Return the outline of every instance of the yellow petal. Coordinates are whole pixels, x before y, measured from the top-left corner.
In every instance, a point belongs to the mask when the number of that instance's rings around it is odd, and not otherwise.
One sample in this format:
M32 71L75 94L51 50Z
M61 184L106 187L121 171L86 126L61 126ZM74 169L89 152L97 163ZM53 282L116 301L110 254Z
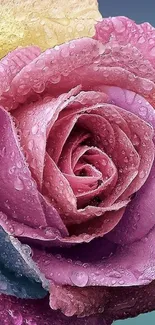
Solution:
M97 21L101 19L101 16L98 10L97 0L0 0L0 57L2 57L12 50L19 46L33 45L38 45L43 50L73 39L85 36L92 36L94 33L94 26Z

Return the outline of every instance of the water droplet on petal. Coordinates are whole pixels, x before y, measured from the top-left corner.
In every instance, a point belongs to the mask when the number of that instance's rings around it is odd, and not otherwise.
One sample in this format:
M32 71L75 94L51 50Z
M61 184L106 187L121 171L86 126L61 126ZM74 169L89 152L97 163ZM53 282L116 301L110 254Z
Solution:
M22 325L23 321L22 315L20 314L21 313L15 310L10 310L9 308L8 312L10 316L12 319L11 320L13 325Z
M16 226L16 236L21 236L24 232L24 228L21 224L18 226Z
M134 146L139 146L140 142L140 140L138 136L136 135L138 134L134 134L133 137L132 141Z
M37 323L36 322L31 319L33 318L27 318L26 320L26 324L29 325L37 325Z
M4 291L7 290L7 283L2 281L0 281L0 290Z
M124 283L124 280L120 280L119 283L121 285L125 284Z
M118 282L115 280L113 280L111 281L112 285L114 285Z
M19 162L17 162L17 166L19 169L22 168L22 164L19 160Z
M23 183L19 178L18 176L14 182L14 188L19 191L23 190L24 186L23 187Z
M8 171L11 176L15 171L15 168L17 167L13 166L11 167L10 167L9 171Z
M70 277L71 280L73 284L79 287L85 287L87 284L89 279L87 274L83 271L73 271Z
M142 105L139 109L139 114L144 117L147 115L147 108L143 106Z
M10 234L14 234L15 232L15 230L13 226L11 225L9 225L8 230Z
M139 38L138 43L143 44L145 42L145 38L143 36Z
M33 135L37 134L38 130L38 125L36 124L32 127L32 131L31 129Z
M140 177L141 179L145 177L145 173L142 169L142 171L140 171L139 175L139 179Z
M155 47L153 47L150 51L151 56L155 56Z
M25 244L25 245L22 246L22 250L25 254L29 256L32 255L32 251L30 246Z
M144 90L149 91L151 91L153 87L153 85L151 81L143 79L142 81L142 85L144 89Z

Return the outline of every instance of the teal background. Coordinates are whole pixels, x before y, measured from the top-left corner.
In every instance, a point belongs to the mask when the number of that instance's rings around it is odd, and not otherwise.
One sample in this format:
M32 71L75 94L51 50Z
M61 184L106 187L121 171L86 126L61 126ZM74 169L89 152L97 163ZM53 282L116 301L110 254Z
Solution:
M102 13L103 17L114 16L122 15L123 16L127 16L132 19L139 23L147 21L153 25L154 27L155 25L155 0L98 0L100 9L101 14ZM138 316L138 317L121 321L117 321L112 325L155 325L155 312L151 312L153 313L149 313L142 315Z

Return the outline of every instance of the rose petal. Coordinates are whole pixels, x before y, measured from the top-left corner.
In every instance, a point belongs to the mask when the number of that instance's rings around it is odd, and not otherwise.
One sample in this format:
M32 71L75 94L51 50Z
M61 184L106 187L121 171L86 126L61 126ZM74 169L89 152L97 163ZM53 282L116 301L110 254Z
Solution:
M72 251L69 250L67 256L65 252L61 251L60 255L52 255L52 254L37 250L34 251L34 259L40 269L50 281L54 282L59 285L70 285L79 287L94 286L107 286L112 287L145 285L151 283L154 279L154 265L155 255L154 248L155 228L146 237L130 245L118 246L114 253L112 250L112 256L105 258L104 255L104 246L103 249L103 260L100 254L97 261L97 249L96 252L95 261L93 255L91 259L87 258L87 250L89 250L89 244L85 250L86 256L84 261L77 262L77 259L81 259L83 246L81 244L79 251L79 256ZM99 239L98 245L101 245L103 239Z
M48 283L43 276L39 270L37 266L33 261L31 256L32 252L30 247L27 245L23 245L16 239L11 236L0 227L0 293L12 295L23 298L41 298L45 296L47 292L43 288L43 287L47 289ZM7 222L7 218L4 214L0 213L1 219L0 221Z
M154 187L154 165L150 174L151 175L146 174L148 178L147 182L143 185L142 189L137 193L135 198L131 202L118 226L108 235L110 239L120 243L125 244L140 239L148 233L154 225L154 201L151 200ZM150 124L155 130L155 112L153 107L142 97L130 91L118 88L119 87L103 87L103 91L107 93L114 102L117 105L141 118L146 122ZM148 162L148 154L151 159L150 166L154 154L149 145L149 150L147 150L146 155L144 159L144 167ZM144 138L143 141L148 142L147 134L144 134ZM139 144L139 137L135 139L135 143ZM137 133L141 132L141 128L136 130ZM148 172L151 171L147 164ZM149 205L148 202L152 202Z
M46 89L51 94L59 94L63 91L67 91L80 84L82 85L83 90L90 89L94 86L105 84L122 87L134 91L148 98L150 102L153 102L153 97L155 90L154 82L135 76L134 74L119 67L104 67L102 60L104 56L105 46L99 42L91 39L84 38L78 40L72 41L67 44L61 45L58 49L56 48L49 50L43 53L35 60L24 68L22 70L13 80L10 90L7 95L6 102L12 98L13 98L12 104L13 104L12 108L16 108L20 102L25 103L26 99L38 91L42 92ZM68 56L64 58L61 54L64 49L68 54ZM74 70L74 78L72 77Z
M64 145L77 120L78 118L78 116L74 115L76 116L67 116L61 119L56 121L51 130L49 136L47 144L47 151L55 163L57 164L59 159Z
M47 299L37 300L33 300L19 299L3 295L0 295L0 303L1 307L0 309L1 325L9 325L16 324L20 325L24 324L43 325L70 325L68 324L77 325L96 325L100 324L105 325L109 325L112 323L107 320L107 323L103 318L103 316L99 315L95 315L90 317L86 317L83 319L75 317L66 317L60 312L53 311L50 307Z
M104 311L104 307L106 304L109 298L109 293L107 289L102 287L98 288L93 287L81 288L66 286L60 286L53 284L52 283L50 290L51 290L50 299L50 305L52 309L56 310L60 309L66 316L72 316L76 315L82 317L100 313Z
M45 101L41 100L39 102L33 103L28 106L27 104L23 107L15 111L14 116L18 122L18 127L20 131L21 135L21 143L24 149L25 155L27 156L27 160L33 175L39 185L40 189L42 186L43 170L44 164L46 144L47 137L50 130L58 116L59 112L66 107L70 97L75 95L79 91L79 87L75 88L77 89L72 89L69 93L63 94L56 99L50 100L45 98Z
M69 183L65 177L63 175L57 166L47 153L46 152L46 157L44 171L44 178L43 191L44 195L46 195L50 198L51 202L60 213L65 221L64 216L68 213L73 212L76 208L76 199L71 187Z
M66 116L73 115L79 113L83 113L88 110L90 111L92 106L109 102L109 96L103 92L97 91L88 91L90 90L86 91L87 92L82 91L75 97L74 102L69 103L68 107L60 113L60 119Z
M103 207L98 208L98 207L89 206L81 210L77 210L76 198L67 179L66 179L50 157L46 153L46 160L44 170L44 194L48 196L51 200L51 202L58 210L64 221L67 225L80 223L88 220L96 216L96 217L108 211L113 211L111 210L119 209L123 206L127 204L127 202L121 202L117 207L117 204L113 206L109 206L105 208Z
M25 66L35 59L36 57L40 55L41 51L37 46L30 46L28 47L22 48L18 48L15 50L6 55L0 62L0 74L1 78L0 89L0 94L4 93L4 101L5 99L5 91L6 93L10 89L10 85L13 79L22 69ZM3 101L3 98L0 99Z
M96 171L99 170L101 173L100 179L99 177L100 182L94 190L90 187L83 193L77 193L77 195L76 196L79 208L83 206L80 205L91 205L90 200L98 196L99 196L101 200L104 200L104 196L105 198L112 190L115 186L117 181L117 170L114 164L110 158L103 152L97 148L95 147L90 147L85 153L83 157L84 161L95 167ZM83 179L84 177L81 177L81 187L82 189ZM85 163L84 163L81 168L84 169L85 167ZM91 179L93 180L93 177L89 177ZM76 176L75 178L75 183L76 181Z
M132 20L127 17L119 16L118 17L106 18L96 24L96 34L94 38L101 41L105 44L108 43L115 44L119 44L123 45L130 44L140 50L143 55L144 55L145 59L151 62L153 67L155 67L155 62L154 41L155 31L154 27L147 23L143 23L139 25Z
M109 206L109 205L114 203L126 190L131 183L135 178L137 176L140 162L140 160L139 156L132 143L123 131L117 126L115 126L115 147L112 153L111 152L112 159L117 167L118 171L118 180L115 187L111 193L101 204L101 206ZM124 198L126 199L129 197L127 196Z

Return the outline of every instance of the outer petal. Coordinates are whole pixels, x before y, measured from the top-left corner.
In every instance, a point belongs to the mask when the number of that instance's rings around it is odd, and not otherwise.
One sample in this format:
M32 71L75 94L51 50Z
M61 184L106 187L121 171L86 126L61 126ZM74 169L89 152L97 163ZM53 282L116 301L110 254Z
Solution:
M60 218L57 212L53 209L48 207L48 204L44 198L40 196L35 183L31 176L30 172L27 165L23 154L21 150L15 128L12 120L9 114L2 108L0 108L0 133L1 137L0 148L0 161L1 167L0 176L0 208L8 217L11 226L11 220L19 223L23 224L19 232L20 233L22 228L26 225L33 228L40 227L45 227L49 226L57 228L62 233L67 235L67 231ZM45 214L43 204L47 210Z
M41 298L45 296L47 292L42 288L41 282L47 290L48 283L40 272L38 268L31 258L32 251L28 245L23 245L16 239L8 235L0 226L0 293L3 293L16 296L22 298Z
M16 75L21 69L35 59L41 52L39 48L34 46L28 46L30 47L22 48L18 48L10 53L0 61L0 75L1 79L0 88L0 94L9 90L11 82Z
M117 44L125 45L130 44L140 50L140 52L144 55L145 59L150 61L153 67L155 67L155 47L154 42L155 32L155 28L148 23L145 23L138 25L132 20L127 17L119 16L105 19L100 22L96 25L96 34L94 38L99 40L103 42L104 44L108 43L116 45Z
M18 104L26 101L26 99L35 94L37 87L42 86L42 92L46 89L50 93L58 94L63 91L67 91L76 86L81 84L84 90L89 90L93 87L98 85L105 84L123 87L136 92L148 98L150 102L154 101L153 97L155 92L155 86L152 81L139 77L135 76L134 71L130 72L122 68L118 64L118 67L111 67L111 64L105 66L104 61L105 49L105 45L97 41L90 39L84 38L82 39L76 40L52 49L48 50L42 54L38 58L28 65L15 77L10 86L10 89L7 94L5 106L6 104L11 101L10 109L16 108ZM74 79L73 76L73 71L74 73Z
M84 319L75 317L68 317L64 316L61 312L56 312L51 310L48 303L48 300L46 299L40 301L38 300L33 300L33 304L31 300L23 300L10 297L1 294L0 299L0 313L1 325L10 325L14 324L19 325L27 325L25 324L32 325L68 325L72 324L73 325L110 325L112 321L106 320L100 315L96 315L89 317L85 317Z
M119 299L119 292L123 291L126 303L119 305L115 310L117 319L117 308L122 316L121 309L129 308L128 316L136 314L142 311L150 310L154 308L154 298L150 297L150 289L148 291L147 301L146 306L142 305L138 306L138 298L134 295L134 291L141 296L147 295L147 286L151 289L151 283L154 279L154 259L155 261L154 247L155 229L149 235L142 240L128 246L119 247L103 239L98 240L90 245L79 246L65 250L57 255L53 255L34 250L34 258L37 262L41 270L45 273L47 278L51 283L51 306L56 309L59 308L67 315L72 315L72 313L79 315L87 315L91 313L91 309L88 306L89 297L91 297L90 292L94 290L94 296L98 291L97 305L95 305L94 300L90 300L92 309L100 307L104 308L110 292L115 298L114 300L117 306L117 291ZM131 290L135 299L128 299L128 291L131 292L128 286L132 286ZM102 287L106 286L108 292L103 295L103 291L97 288L98 286ZM107 307L111 309L111 296ZM53 280L57 287L53 286ZM144 288L144 295L141 288ZM133 310L129 310L132 306ZM145 284L145 287L141 286Z
M60 255L55 255L37 250L34 251L34 259L38 264L41 271L45 274L46 278L60 285L70 285L79 287L92 286L96 286L96 285L113 287L122 286L133 286L147 284L154 280L155 260L154 242L155 240L155 228L146 237L132 244L128 245L115 247L113 243L108 258L105 258L105 248L102 245L102 250L99 253L99 257L98 257L96 248L96 257L87 257L87 251L89 251L91 246L85 244L85 245L79 247L79 251L73 248L63 252L61 250ZM106 245L105 239L98 239L98 246L103 244ZM78 263L77 259L81 260L85 250L85 259Z
M1 134L0 151L1 176L0 183L0 206L1 210L9 216L25 222L25 224L36 226L36 225L41 226L39 225L45 226L47 223L40 203L37 189L35 184L31 177L31 175L20 147L19 148L19 144L17 134L12 120L9 114L1 107L0 110L0 136Z
M135 240L143 238L152 228L155 224L154 203L153 195L155 186L154 176L155 170L155 165L153 162L153 166L151 171L146 182L143 186L137 193L135 198L133 198L131 202L127 208L123 217L119 224L108 236L110 239L123 244L134 242ZM125 110L134 114L141 118L146 122L152 126L153 130L155 130L155 111L153 107L142 97L130 91L122 89L118 87L110 87L106 86L101 89L107 94L113 102ZM143 153L143 157L145 154L145 161L143 165L147 164L147 159L151 158L152 152L151 154L152 149ZM147 144L148 140L148 134L144 132L144 142L142 148ZM135 143L137 146L139 142L139 137L137 137ZM144 173L145 169L141 171L141 176L145 176ZM155 137L154 140L155 143Z

